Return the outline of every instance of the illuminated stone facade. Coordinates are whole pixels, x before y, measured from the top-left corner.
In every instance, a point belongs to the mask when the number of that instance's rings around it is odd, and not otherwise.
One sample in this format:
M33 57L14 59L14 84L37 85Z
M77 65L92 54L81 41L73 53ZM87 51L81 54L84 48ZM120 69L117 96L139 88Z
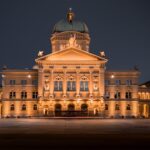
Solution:
M0 109L2 117L21 117L32 116L36 117L43 116L51 117L58 116L87 116L110 117L135 117L144 116L148 118L149 114L143 112L146 111L140 108L144 107L140 103L139 97L140 93L138 83L140 73L137 69L126 71L110 71L106 70L106 63L108 61L103 51L98 55L90 53L90 37L88 29L85 23L74 20L72 11L70 10L67 16L67 20L61 21L56 24L51 38L50 39L52 47L52 53L44 56L42 51L38 53L38 58L35 60L36 64L33 69L29 70L25 69L25 70L10 69L4 68L2 72L2 81L1 102ZM150 100L150 95L148 97Z

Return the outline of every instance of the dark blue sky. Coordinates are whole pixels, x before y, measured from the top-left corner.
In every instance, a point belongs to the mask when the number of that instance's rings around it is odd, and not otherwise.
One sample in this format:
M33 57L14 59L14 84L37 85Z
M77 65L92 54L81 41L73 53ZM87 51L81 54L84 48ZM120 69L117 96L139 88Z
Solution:
M42 0L0 0L0 66L6 65L10 68L30 68L34 65L34 60L39 50L44 49L46 53L50 53L50 47L49 38L51 35L54 24L60 20L66 17L66 13L69 7L72 7L76 15L76 20L82 20L86 22L89 28L91 37L91 52L98 54L101 49L105 50L106 53L109 59L108 69L119 70L117 69L123 70L130 69L137 65L140 69L142 73L141 76L141 82L145 81L150 80L150 8L150 0Z

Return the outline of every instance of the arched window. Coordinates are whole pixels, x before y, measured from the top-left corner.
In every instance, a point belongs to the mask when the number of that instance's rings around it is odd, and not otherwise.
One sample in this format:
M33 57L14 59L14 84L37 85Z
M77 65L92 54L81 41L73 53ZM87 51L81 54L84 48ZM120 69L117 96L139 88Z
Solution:
M37 110L37 104L34 104L33 106L33 110Z
M131 105L129 104L127 104L126 110L131 110Z
M67 91L76 91L76 82L74 81L67 81Z
M88 111L88 105L86 104L82 104L81 107L81 111Z
M55 111L61 111L61 104L56 104L55 107Z
M119 104L116 104L115 106L115 110L120 110L120 108Z
M26 105L24 103L22 106L22 111L25 111L26 109Z
M108 104L105 104L105 110L108 110Z
M14 104L11 104L10 109L10 111L14 111L15 109L15 108Z

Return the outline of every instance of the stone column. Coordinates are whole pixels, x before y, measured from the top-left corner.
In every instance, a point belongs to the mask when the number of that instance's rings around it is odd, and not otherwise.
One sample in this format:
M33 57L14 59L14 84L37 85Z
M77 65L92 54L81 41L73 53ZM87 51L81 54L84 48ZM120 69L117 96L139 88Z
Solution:
M44 83L43 79L44 81L43 77L44 75L43 68L40 67L38 73L38 96L43 98L43 81Z
M67 83L66 78L66 70L64 70L63 85L63 96L66 97L67 89L67 84L66 81Z
M104 79L105 81L104 73L104 69L103 71L100 67L99 72L99 92L100 96L104 96L105 92L105 82Z
M90 96L94 95L93 94L93 86L92 75L93 71L91 69L90 71L90 75L89 84L89 88Z
M52 68L51 72L50 85L50 96L53 97L54 91L54 75L53 77L54 72Z
M80 73L78 69L76 72L76 95L79 96L80 92Z

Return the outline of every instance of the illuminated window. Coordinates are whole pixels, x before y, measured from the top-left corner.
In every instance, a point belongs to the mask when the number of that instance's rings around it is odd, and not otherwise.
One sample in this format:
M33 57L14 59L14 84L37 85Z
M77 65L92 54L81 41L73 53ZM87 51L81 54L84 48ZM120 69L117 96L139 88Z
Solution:
M106 91L105 96L108 100L110 97L110 92Z
M27 97L27 92L23 91L22 93L21 91L21 97L22 99L26 99Z
M10 80L9 83L11 85L15 85L16 83L16 81L14 80Z
M131 107L129 103L126 108L126 110L131 110Z
M27 80L21 80L21 85L26 85L27 84Z
M33 99L37 99L38 97L38 92L32 92L32 97Z
M11 99L15 99L16 97L16 92L10 92L9 95L10 100Z
M35 103L33 106L33 110L37 110L37 105Z
M117 90L114 96L115 99L120 99L121 97L120 91L119 93Z
M10 109L10 111L14 111L15 109L15 108L14 104L11 104Z
M131 99L132 97L132 93L130 92L126 92L125 96L127 100L128 99Z
M24 103L22 106L22 111L25 111L26 109L26 105Z
M68 81L67 84L67 91L76 91L76 82L74 81Z
M89 81L80 81L80 91L89 91L88 82Z
M63 90L63 86L62 81L54 81L54 91L62 91Z
M120 110L120 108L119 104L116 104L115 106L115 110Z

